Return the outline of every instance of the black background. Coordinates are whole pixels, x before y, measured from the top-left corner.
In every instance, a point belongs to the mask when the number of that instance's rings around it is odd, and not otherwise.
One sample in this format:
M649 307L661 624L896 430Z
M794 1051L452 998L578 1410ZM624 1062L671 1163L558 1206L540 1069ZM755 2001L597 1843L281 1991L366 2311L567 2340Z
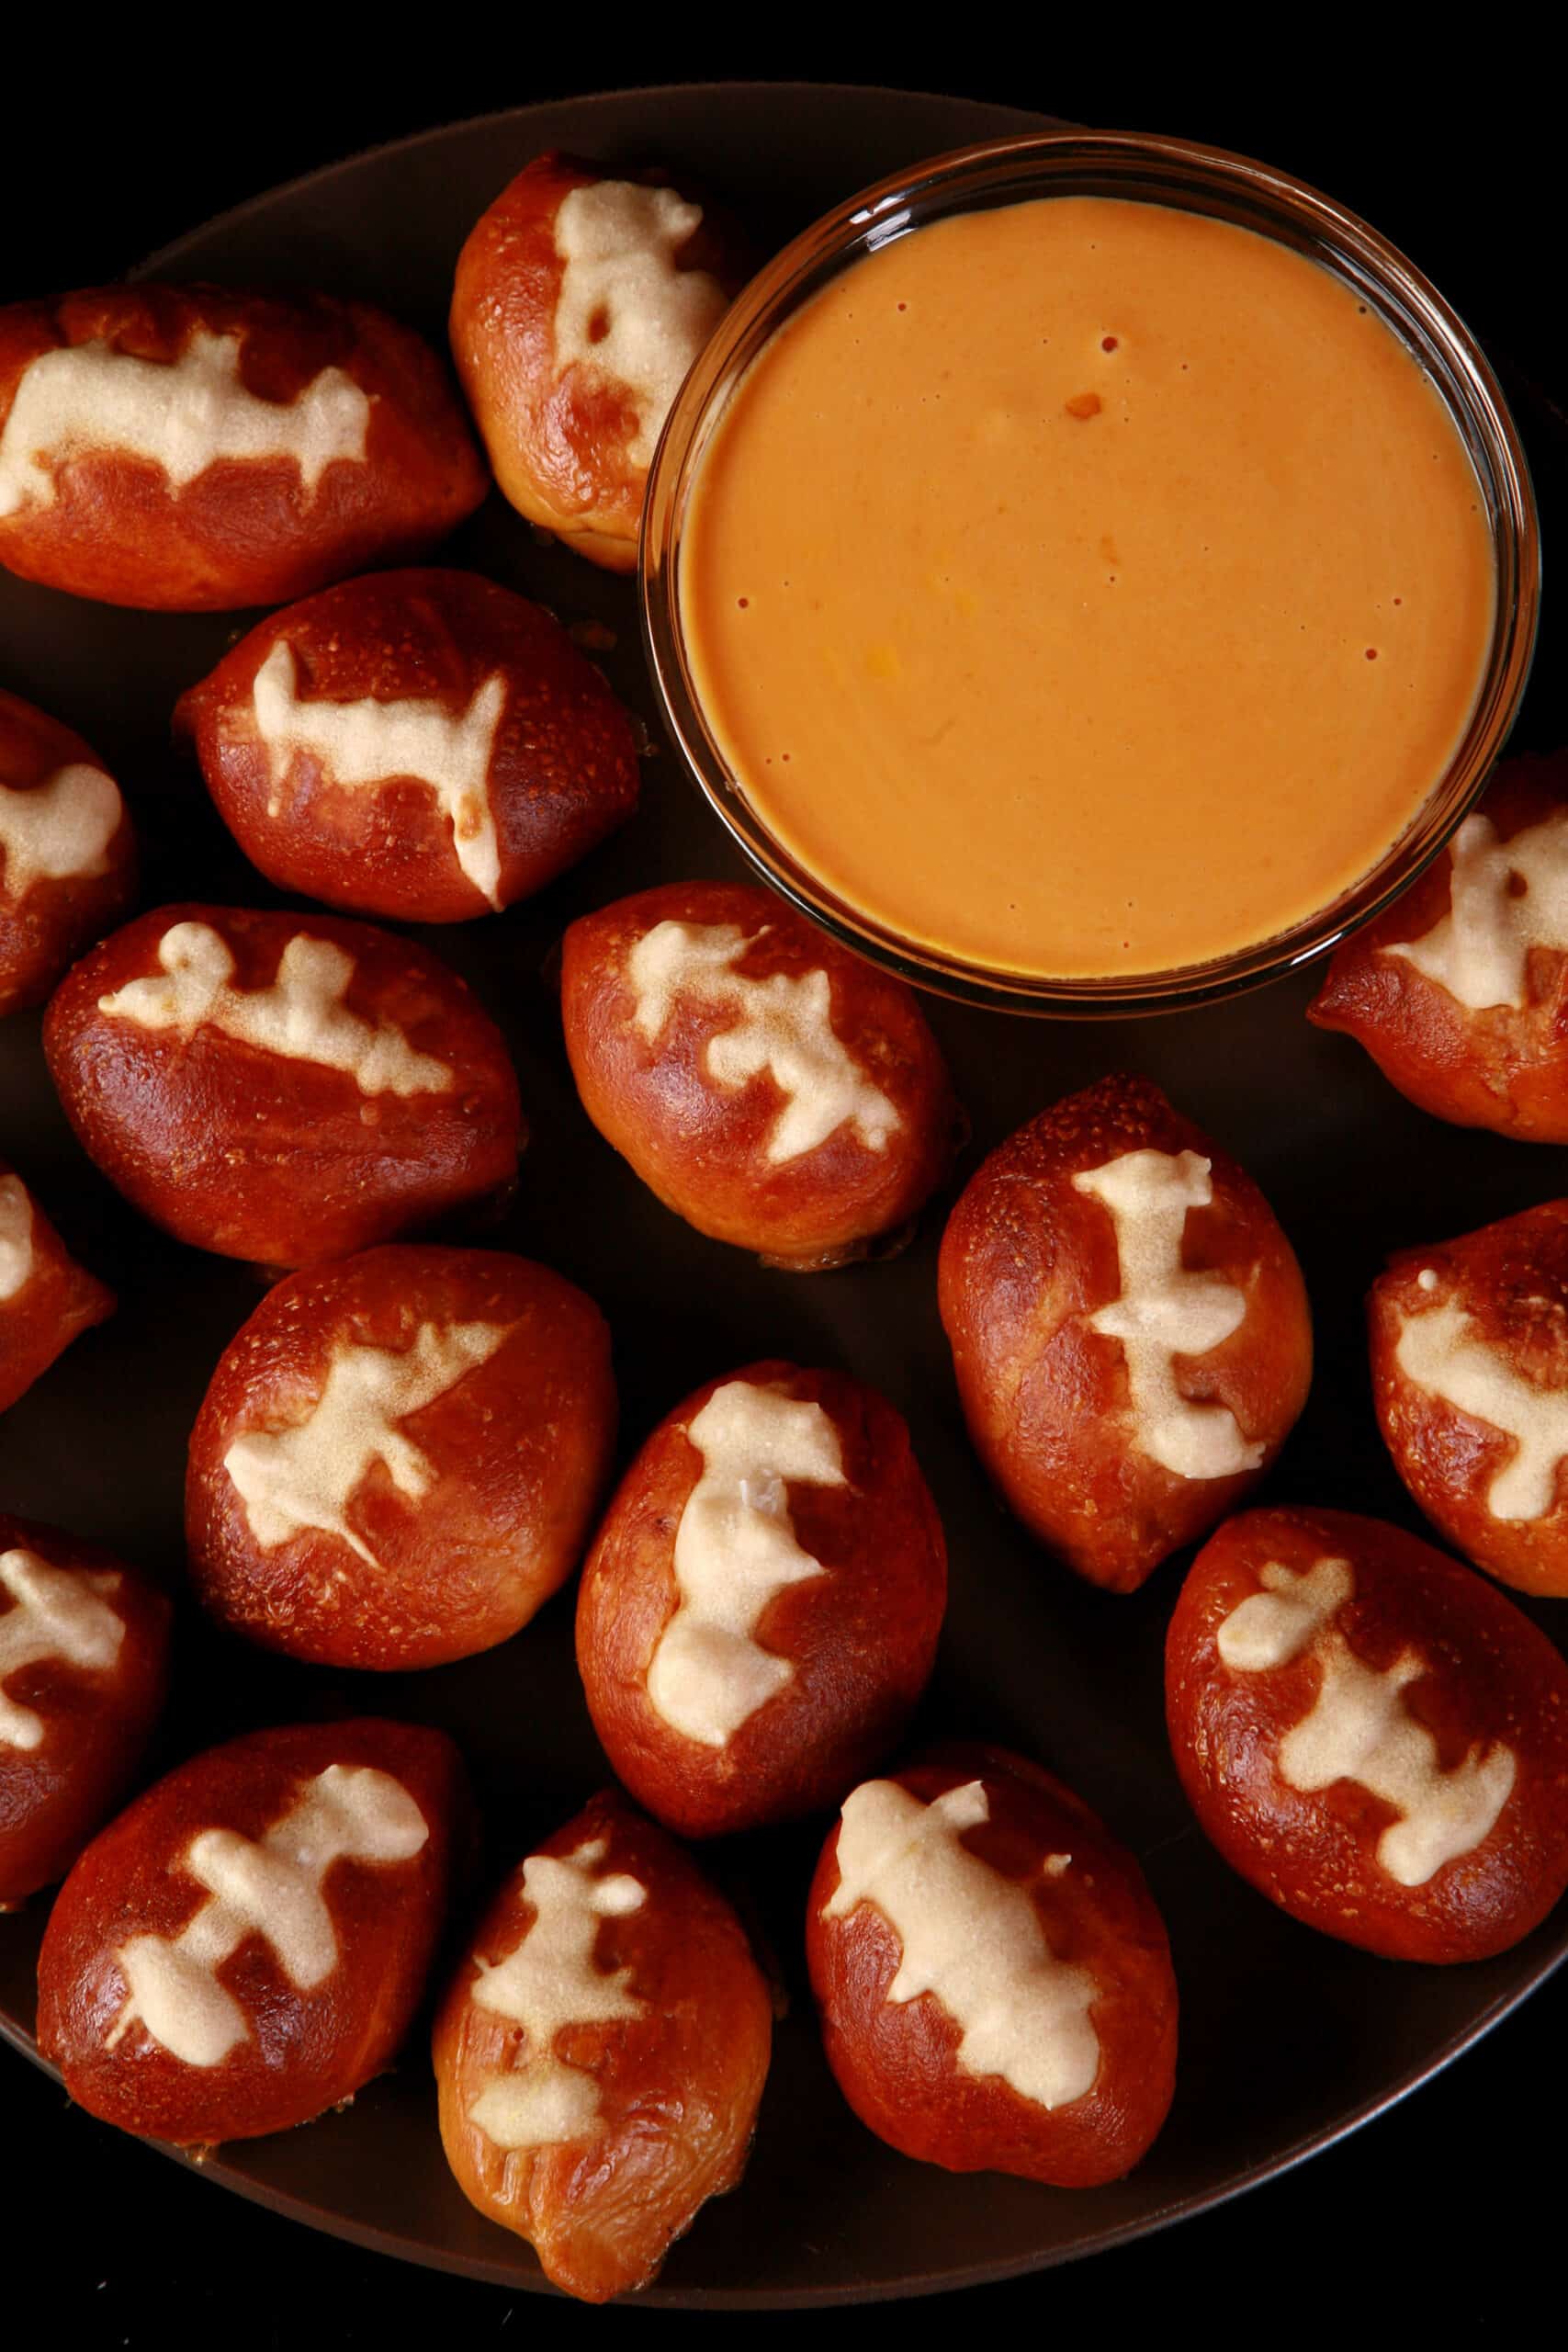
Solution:
M149 14L113 54L85 19L62 17L55 44L32 57L7 34L0 167L0 300L112 277L195 220L339 155L446 119L595 87L677 80L801 77L957 90L1106 126L1168 130L1255 153L1308 178L1371 218L1432 275L1472 322L1561 402L1568 396L1562 315L1562 128L1517 17L1450 30L1404 12L1397 51L1372 15L1248 18L1245 32L1212 25L1156 54L1134 17L1099 11L1065 30L1052 11L1024 13L1041 36L1024 43L994 11L945 20L932 40L895 26L828 37L804 23L753 46L684 18L629 35L608 10L513 10L485 17L356 12L351 39L300 13ZM1047 2329L1064 2346L1107 2327L1294 2341L1299 2328L1503 2333L1555 2306L1562 2211L1562 2075L1568 1975L1562 1975L1449 2074L1364 2133L1228 2209L1086 2265L935 2304L919 2317L954 2327ZM6 2160L0 2170L0 2340L41 2340L16 2302L36 2285L50 2338L70 2346L396 2343L419 2335L475 2345L630 2325L660 2335L864 2327L864 2314L734 2319L586 2313L362 2255L252 2210L78 2115L45 2078L0 2051ZM1268 1986L1258 1986L1257 2029L1267 2030Z

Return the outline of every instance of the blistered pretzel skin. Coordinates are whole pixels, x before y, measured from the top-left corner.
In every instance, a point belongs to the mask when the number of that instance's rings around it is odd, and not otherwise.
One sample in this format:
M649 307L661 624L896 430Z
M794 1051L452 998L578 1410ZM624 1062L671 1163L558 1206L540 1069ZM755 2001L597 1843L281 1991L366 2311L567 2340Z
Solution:
M596 2303L647 2284L708 2198L734 2188L744 2168L771 2055L771 1996L737 1915L675 1843L613 1792L602 1795L525 1860L487 1912L439 2010L433 2037L443 2143L458 2183L481 2213L532 2243L547 2278L569 2294Z
M136 853L132 826L118 789L91 749L74 732L14 695L0 690L0 1016L42 1002L73 960L126 913L136 893Z
M1531 1141L1568 1142L1568 752L1548 757L1520 756L1501 763L1483 799L1445 850L1392 908L1338 948L1308 1016L1316 1025L1357 1038L1400 1092L1435 1117Z
M1169 1553L1204 1533L1258 1480L1278 1453L1305 1402L1313 1365L1310 1312L1299 1268L1287 1238L1252 1179L1144 1080L1115 1075L1042 1113L990 1155L959 1197L942 1241L940 1308L973 1442L1009 1505L1037 1536L1086 1579L1121 1592L1135 1589Z
M164 1702L167 1682L170 1605L164 1594L110 1554L51 1527L0 1514L0 1910L11 1907L61 1878L130 1785Z
M897 1740L931 1671L945 1604L947 1559L941 1523L900 1415L874 1391L844 1374L765 1361L705 1385L659 1425L627 1470L585 1566L577 1614L577 1656L594 1726L618 1778L659 1818L685 1836L704 1837L800 1816L835 1803Z
M423 923L464 921L504 907L540 889L626 819L637 806L639 763L629 720L603 677L548 612L476 573L430 569L389 572L344 582L264 620L180 701L175 731L191 739L219 811L253 864L280 888L353 911Z
M1555 1199L1452 1240L1399 1253L1373 1285L1368 1303L1372 1387L1379 1422L1395 1468L1424 1513L1466 1557L1509 1585L1542 1597L1568 1597L1568 1200Z
M499 1251L393 1245L286 1278L273 1288L220 1360L191 1436L186 1487L187 1551L197 1596L219 1620L263 1645L321 1664L386 1670L434 1666L493 1645L520 1630L575 1568L610 1471L617 1414L607 1326L587 1295L544 1266Z
M992 1746L957 1747L852 1793L824 1849L807 1901L807 1951L829 2064L849 2103L866 2126L901 2153L955 2171L997 2170L1071 2188L1121 2178L1143 2158L1163 2125L1174 2090L1179 2000L1164 1925L1137 1865L1080 1799L1033 1764Z
M597 563L621 572L633 569L649 461L668 410L686 372L752 267L746 242L727 216L689 199L653 172L608 176L591 162L547 153L528 164L480 218L459 255L449 323L454 359L502 492L520 513Z
M46 1012L43 1045L57 1091L84 1148L141 1213L188 1244L271 1266L300 1265L347 1254L498 1195L513 1182L523 1130L515 1080L501 1034L457 976L423 947L378 929L337 918L184 904L147 913L106 940L65 978Z
M468 431L436 356L418 335L374 307L312 292L280 298L212 287L141 286L97 288L0 309L0 563L28 580L109 604L164 610L220 610L292 599L371 564L425 554L480 503L487 483Z
M827 1270L896 1243L950 1168L961 1125L942 1057L911 990L850 955L761 886L696 881L652 888L577 920L565 934L560 993L565 1038L580 1095L592 1123L665 1204L702 1232L795 1271Z
M1168 1719L1175 1764L1201 1827L1229 1864L1270 1900L1310 1927L1388 1958L1445 1963L1481 1959L1514 1945L1543 1918L1568 1888L1568 1668L1554 1645L1484 1578L1395 1526L1333 1510L1275 1509L1247 1512L1222 1526L1194 1561L1169 1625L1166 1663Z
M147 1791L85 1849L61 1891L45 1933L39 1962L39 2044L80 2107L121 2129L192 2148L290 2129L350 2098L393 2060L411 2026L440 1933L455 1868L468 1838L468 1796L457 1748L431 1728L369 1718L256 1732L196 1757Z
M81 1333L107 1320L116 1307L115 1294L71 1257L60 1237L20 1177L0 1159L0 1412L14 1405Z

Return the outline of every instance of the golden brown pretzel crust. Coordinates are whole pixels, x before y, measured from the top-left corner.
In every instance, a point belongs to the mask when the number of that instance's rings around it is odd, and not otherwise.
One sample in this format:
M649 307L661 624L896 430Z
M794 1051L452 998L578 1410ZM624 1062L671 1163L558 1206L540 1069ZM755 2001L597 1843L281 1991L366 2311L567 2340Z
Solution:
M986 1466L1017 1516L1083 1577L1119 1592L1134 1589L1170 1552L1201 1535L1266 1474L1304 1404L1312 1371L1311 1312L1291 1245L1252 1179L1145 1080L1113 1075L1038 1115L992 1153L969 1182L951 1215L940 1253L939 1302L970 1434ZM1188 1272L1213 1272L1244 1290L1247 1311L1230 1337L1198 1359L1176 1358L1178 1388L1189 1399L1225 1405L1245 1439L1265 1449L1258 1470L1214 1478L1183 1478L1128 1442L1123 1420L1128 1387L1122 1342L1090 1328L1089 1317L1122 1292L1113 1224L1101 1203L1075 1189L1074 1176L1145 1148L1174 1155L1193 1150L1212 1162L1213 1202L1188 1212L1181 1259Z
M289 600L368 565L423 556L479 504L488 485L467 426L434 352L414 333L374 307L313 292L283 298L209 287L136 286L85 289L57 300L0 308L0 430L28 365L51 349L103 340L122 355L168 364L178 359L196 333L239 336L241 382L256 398L290 403L328 367L344 371L370 399L364 460L334 460L308 496L292 459L224 458L177 488L156 465L108 447L56 460L52 503L22 504L0 520L0 563L23 577L96 601L151 609L217 610Z
M737 1914L674 1842L609 1791L536 1849L557 1859L600 1839L606 1849L597 1871L632 1874L646 1893L637 1909L600 1922L592 1959L601 1973L628 1970L630 1995L645 2006L635 2017L576 2025L557 2036L558 2055L592 2076L600 2113L592 2137L514 2152L499 2148L468 2117L479 2093L514 2065L525 2044L522 2028L474 2003L478 1955L493 1966L513 1951L535 1917L518 1870L493 1900L437 2014L433 2042L444 2146L457 2182L481 2213L532 2243L548 2278L569 2294L596 2303L648 2283L707 2199L734 2188L743 2172L771 2054L771 1997Z
M115 1293L73 1260L31 1192L30 1274L20 1289L0 1302L0 1412L14 1405L82 1332L107 1320L116 1308ZM0 1180L17 1173L0 1158Z
M1509 1947L1539 1922L1568 1886L1568 1668L1551 1643L1517 1609L1472 1571L1393 1525L1332 1510L1260 1509L1228 1521L1197 1555L1168 1627L1166 1668L1168 1718L1174 1760L1201 1826L1230 1865L1269 1899L1313 1928L1389 1958L1446 1963L1480 1958ZM1356 1781L1344 1778L1317 1792L1292 1789L1277 1770L1280 1741L1313 1708L1323 1668L1308 1654L1260 1671L1233 1671L1218 1655L1217 1631L1231 1611L1259 1591L1266 1565L1305 1575L1325 1557L1348 1561L1356 1586L1335 1622L1361 1664L1383 1672L1410 1646L1419 1647L1425 1668L1404 1703L1437 1741L1443 1770L1501 1740L1514 1749L1517 1780L1499 1816L1482 1841L1415 1886L1404 1886L1378 1863L1377 1847L1395 1811Z
M637 419L623 390L575 365L558 374L554 324L565 270L554 239L559 203L572 190L609 177L651 187L670 184L656 170L605 173L591 161L551 153L534 160L514 178L477 223L459 255L450 318L453 357L500 486L519 513L605 568L626 572L634 567L648 469L629 455ZM732 297L751 273L749 249L738 228L704 200L704 219L675 256L677 268L705 271Z
M1394 905L1337 949L1307 1016L1316 1026L1355 1037L1394 1086L1420 1109L1451 1123L1540 1142L1568 1142L1568 954L1551 947L1534 947L1528 956L1524 1004L1469 1008L1392 947L1425 937L1450 910L1453 855L1449 848ZM1562 812L1568 804L1568 752L1548 757L1522 756L1501 763L1481 806L1502 842Z
M42 1002L72 962L128 910L135 897L137 875L136 843L130 814L122 808L119 824L105 849L105 872L91 876L36 876L20 887L8 881L6 852L0 840L0 1016ZM79 763L107 773L97 756L76 733L18 697L0 689L0 788L24 792L43 785L62 768Z
M1455 1407L1412 1378L1399 1364L1397 1351L1406 1318L1451 1306L1466 1316L1477 1340L1495 1351L1516 1377L1547 1390L1568 1391L1568 1200L1551 1201L1442 1244L1399 1252L1374 1283L1367 1300L1373 1397L1382 1435L1400 1476L1427 1517L1469 1559L1509 1585L1544 1598L1568 1595L1568 1479L1559 1466L1553 1506L1538 1519L1496 1519L1488 1507L1488 1490L1513 1456L1516 1442L1505 1432ZM1424 1287L1423 1272L1437 1278Z

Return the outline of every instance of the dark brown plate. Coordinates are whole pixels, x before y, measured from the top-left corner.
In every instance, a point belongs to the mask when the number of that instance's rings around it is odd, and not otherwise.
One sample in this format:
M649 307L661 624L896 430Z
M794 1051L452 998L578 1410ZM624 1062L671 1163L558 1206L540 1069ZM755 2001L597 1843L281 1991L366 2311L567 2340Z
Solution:
M1568 1949L1562 1915L1511 1954L1467 1970L1398 1969L1311 1935L1235 1880L1194 1830L1164 1745L1159 1656L1179 1563L1131 1600L1093 1593L1048 1564L994 1505L964 1440L934 1305L938 1212L897 1262L818 1278L784 1277L700 1238L661 1210L590 1128L574 1099L542 966L572 915L658 879L735 870L718 825L667 755L649 764L644 812L616 842L529 908L426 938L468 975L508 1030L535 1131L502 1240L562 1268L602 1301L615 1333L627 1446L699 1380L764 1353L847 1364L908 1413L951 1535L953 1608L924 1728L995 1736L1045 1760L1090 1800L1142 1857L1170 1926L1185 2007L1179 2094L1166 2134L1130 2181L1081 2194L923 2168L891 2154L853 2121L823 2067L800 1963L800 1910L818 1830L748 1841L712 1858L775 1948L791 1992L751 2165L741 2189L705 2211L648 2301L748 2306L912 2293L1032 2269L1151 2230L1276 2173L1367 2119L1451 2059L1545 1977ZM1438 1127L1400 1101L1353 1047L1306 1028L1304 978L1223 1008L1135 1026L1045 1025L933 1006L982 1150L1053 1098L1116 1066L1145 1070L1256 1172L1299 1247L1314 1293L1322 1353L1313 1401L1271 1484L1272 1495L1412 1518L1372 1423L1361 1349L1360 1296L1388 1250L1497 1217L1563 1187L1563 1156ZM736 194L766 238L784 234L852 188L925 154L1041 119L966 101L773 85L647 92L530 108L424 136L329 170L231 213L156 257L164 275L310 281L378 300L440 336L455 254L472 220L529 153L558 143L611 160L661 156ZM0 1423L0 1502L107 1544L179 1581L184 1442L215 1358L259 1294L246 1270L179 1249L135 1220L73 1146L26 1017L0 1027L0 1149L19 1164L83 1256L119 1287L122 1306ZM352 1707L403 1712L449 1727L472 1760L498 1872L606 1777L578 1690L568 1596L503 1649L425 1677L351 1679L292 1668L220 1641L186 1613L166 1761L251 1724ZM98 745L133 795L148 849L147 899L268 899L166 742L172 702L238 632L236 621L118 614L0 579L0 676ZM344 2113L210 2161L209 2177L321 2228L408 2257L525 2289L542 2284L530 2252L469 2209L443 2161L428 2065L418 2044ZM618 636L605 665L628 701L649 712L630 589L535 538L496 499L450 553ZM0 1921L0 2031L31 2057L32 1968L45 1906ZM1525 412L1550 514L1562 458L1543 410ZM1543 700L1558 664L1546 646L1526 730L1544 741L1560 724Z

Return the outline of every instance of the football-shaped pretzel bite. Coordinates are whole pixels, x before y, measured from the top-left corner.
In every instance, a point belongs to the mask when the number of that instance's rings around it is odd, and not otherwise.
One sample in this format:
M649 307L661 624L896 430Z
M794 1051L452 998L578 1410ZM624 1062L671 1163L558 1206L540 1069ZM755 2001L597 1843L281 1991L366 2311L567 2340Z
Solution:
M541 888L630 815L638 796L638 760L629 721L602 676L549 614L495 582L460 571L422 570L378 574L343 583L267 619L243 638L177 707L175 725L193 741L218 809L251 861L279 888L358 912L423 922L457 922L504 907Z
M773 2016L769 1993L736 1914L677 1845L614 1794L604 1794L525 1860L489 1910L438 2013L434 2038L442 2139L456 2177L479 2211L531 2242L548 2278L570 2294L595 2303L647 2283L707 2199L735 2187L744 2167L769 2063Z
M106 1320L115 1311L115 1294L71 1258L60 1238L17 1174L0 1159L0 1412L16 1403L80 1333Z
M1389 1958L1447 1963L1481 1958L1511 1946L1542 1919L1568 1885L1568 1665L1549 1639L1482 1577L1397 1527L1337 1511L1266 1508L1232 1519L1213 1536L1191 1566L1169 1626L1167 1652L1167 1714L1176 1767L1201 1826L1227 1862L1270 1900L1308 1926Z
M750 269L749 252L732 223L650 175L606 178L592 162L546 153L521 171L477 223L459 256L449 323L454 358L503 493L523 514L603 566L620 571L633 569L648 472L663 423L687 373Z
M611 1465L616 1417L608 1330L592 1301L565 1279L525 1259L488 1250L396 1245L288 1276L271 1290L220 1360L192 1433L186 1485L187 1550L197 1595L219 1620L265 1646L321 1664L386 1669L432 1666L494 1645L523 1626L575 1567Z
M457 1752L444 1735L424 1727L369 1719L254 1733L197 1756L145 1792L85 1849L58 1896L39 1951L38 2036L40 2052L62 2071L70 2097L94 2115L126 2131L196 2148L288 2129L344 2101L391 2062L411 2026L440 1932L457 1848L468 1838L468 1791Z
M836 1803L897 1740L932 1668L946 1599L943 1532L900 1415L874 1391L844 1374L768 1361L705 1385L650 1435L624 1477L585 1566L576 1618L578 1659L593 1723L615 1771L637 1798L672 1829L698 1838L798 1816Z
M142 1214L181 1240L221 1254L278 1266L314 1262L369 1246L497 1193L513 1181L523 1131L515 1080L501 1035L457 975L421 946L344 919L180 905L146 914L109 937L67 975L45 1015L44 1047L62 1103L88 1155Z
M0 1911L61 1878L130 1784L163 1703L166 1687L170 1609L166 1597L108 1554L51 1528L0 1514Z
M1085 2188L1123 2177L1145 2154L1164 2123L1174 2088L1179 2001L1164 1925L1136 1863L1078 1798L1037 1767L994 1747L945 1748L937 1758L852 1791L824 1849L808 1899L806 1948L829 2064L849 2103L867 2127L903 2154L957 2171L998 2170L1064 2187Z
M1568 1201L1556 1199L1438 1246L1400 1252L1374 1284L1368 1301L1373 1395L1382 1431L1396 1469L1425 1514L1466 1556L1508 1584L1537 1595L1568 1596Z
M279 299L199 286L113 286L0 309L0 564L30 581L114 605L172 610L212 610L285 601L368 565L424 554L479 504L487 485L476 450L436 356L418 335L374 308L317 293Z
M1450 1122L1536 1141L1568 1142L1568 753L1512 759L1500 765L1481 808L1465 819L1448 847L1394 905L1337 949L1308 1017L1320 1027L1346 1032L1363 1046L1393 1084L1423 1110Z
M1006 1500L1029 1528L1086 1579L1121 1592L1137 1588L1164 1557L1210 1529L1268 1469L1303 1408L1312 1374L1311 1320L1302 1277L1289 1243L1254 1182L1146 1081L1117 1075L1060 1102L1017 1132L981 1165L953 1210L940 1252L940 1306L972 1440Z
M566 1044L581 1098L594 1125L665 1204L700 1231L802 1272L836 1266L901 1233L950 1168L959 1123L943 1060L911 990L841 949L763 887L695 881L653 888L580 919L566 933L560 978Z
M72 961L125 913L134 894L136 861L133 831L118 787L87 745L69 729L10 694L0 691L0 1016L43 1001Z

